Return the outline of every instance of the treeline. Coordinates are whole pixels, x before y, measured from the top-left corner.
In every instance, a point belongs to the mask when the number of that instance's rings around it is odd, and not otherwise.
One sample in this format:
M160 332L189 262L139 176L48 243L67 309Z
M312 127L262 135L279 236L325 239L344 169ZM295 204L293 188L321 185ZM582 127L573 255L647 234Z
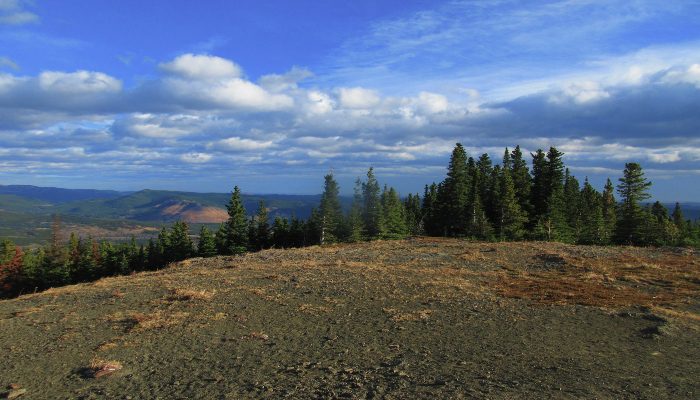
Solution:
M236 186L227 205L228 219L213 232L204 225L194 241L186 222L177 222L144 245L139 245L133 237L128 243L99 242L72 234L66 244L60 240L60 221L54 222L52 239L47 246L27 251L7 240L0 242L0 298L68 284L91 281L99 278L161 268L170 263L197 256L233 255L270 248L287 248L323 244L381 239L398 239L413 235L461 237L483 240L541 240L604 245L610 244L696 246L700 243L700 221L685 220L678 202L671 214L660 202L645 204L651 184L645 177L639 163L627 163L616 188L609 178L601 193L585 179L583 185L571 174L562 161L563 154L554 147L532 153L530 169L518 145L511 152L506 148L501 164L494 164L487 153L476 159L469 157L461 144L457 144L451 155L446 177L442 182L426 185L423 195L411 194L402 199L394 188L380 185L371 167L364 178L355 181L353 200L349 210L341 208L339 186L332 173L324 176L324 188L320 203L307 220L277 217L271 222L265 204L261 202L254 216L248 217L243 206L240 189Z

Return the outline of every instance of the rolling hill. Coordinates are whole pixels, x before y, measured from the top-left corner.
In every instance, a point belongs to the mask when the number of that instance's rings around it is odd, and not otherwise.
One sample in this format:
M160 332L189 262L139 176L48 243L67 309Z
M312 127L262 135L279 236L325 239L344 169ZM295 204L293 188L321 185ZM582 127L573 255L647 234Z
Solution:
M7 397L23 394L21 399L94 398L260 399L462 399L692 399L700 393L700 307L699 255L670 249L580 246L538 242L502 243L476 243L456 239L418 238L287 250L277 249L237 256L187 260L163 270L105 279L0 301L0 386Z

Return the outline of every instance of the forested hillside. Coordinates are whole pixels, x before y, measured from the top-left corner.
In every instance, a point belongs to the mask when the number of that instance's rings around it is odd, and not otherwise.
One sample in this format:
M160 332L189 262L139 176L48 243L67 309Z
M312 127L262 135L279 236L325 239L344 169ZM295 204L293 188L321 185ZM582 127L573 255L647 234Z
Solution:
M541 240L577 244L659 246L698 246L700 234L700 222L687 219L677 202L671 212L658 201L648 205L650 183L645 177L641 166L633 162L627 163L616 185L609 178L602 190L595 189L585 177L582 184L564 165L563 154L553 147L546 152L539 150L532 154L530 167L518 145L512 151L505 149L501 163L494 163L488 154L470 158L461 144L457 144L452 153L444 181L426 185L423 195L409 194L403 199L394 188L380 184L370 166L364 180L357 178L351 205L343 206L338 184L332 173L325 176L323 193L308 218L280 216L281 204L293 208L302 206L309 196L279 196L271 198L272 207L263 199L245 198L239 187L235 186L220 219L224 221L214 230L203 225L194 239L187 222L181 220L161 229L158 236L141 245L133 236L129 242L112 243L72 234L66 244L59 219L53 221L50 244L42 248L26 250L5 239L0 250L0 278L5 296L108 276L161 268L169 263L197 256L231 255L273 247L284 248L379 239L398 239L413 235L457 237L488 241ZM185 195L175 192L142 191L115 199L89 201L99 215L101 206L129 210L159 210L181 206ZM225 203L222 195L199 194L193 197L205 204ZM250 217L250 202L258 200L257 211Z

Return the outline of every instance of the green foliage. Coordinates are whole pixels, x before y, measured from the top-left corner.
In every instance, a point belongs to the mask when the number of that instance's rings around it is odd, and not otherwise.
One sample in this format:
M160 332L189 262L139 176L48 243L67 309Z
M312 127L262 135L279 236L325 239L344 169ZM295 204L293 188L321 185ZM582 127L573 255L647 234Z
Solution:
M324 190L321 199L318 215L318 219L317 223L320 231L320 236L319 240L320 244L335 243L339 241L342 237L342 222L343 216L339 196L339 188L337 183L334 178L332 172L324 177Z
M408 228L406 224L405 208L398 194L393 187L388 189L386 185L381 195L381 200L385 230L383 237L389 239L400 239L405 237L408 233Z
M527 217L520 207L516 194L514 184L511 175L511 169L504 166L501 170L500 176L499 195L497 199L498 226L498 233L501 240L520 240L524 235L524 225L527 220Z
M418 193L414 194L409 193L408 197L405 199L404 204L406 223L408 234L415 236L423 233L421 206L421 200Z
M619 206L618 217L615 234L615 238L618 243L627 244L636 244L640 245L646 243L645 227L648 226L648 212L641 207L641 202L649 198L648 190L651 185L644 176L641 166L637 163L626 163L622 178L620 178L617 188L621 201Z
M452 153L449 163L446 177L441 188L442 189L440 195L442 219L445 225L445 230L448 235L455 236L461 236L467 233L467 217L466 219L467 208L468 192L470 185L470 179L467 168L467 154L463 146L459 143L457 143Z
M367 180L362 184L363 204L363 218L365 233L366 237L370 239L381 237L385 232L384 222L383 218L384 214L382 209L380 189L379 183L374 175L373 169L371 166L367 173Z
M217 250L216 239L213 233L204 225L202 225L199 235L197 247L197 255L201 257L211 257L217 255Z
M235 186L230 199L226 207L229 218L222 227L222 238L220 250L221 254L241 254L248 250L248 223L245 210L241 198L241 193L239 187Z
M605 222L603 212L603 196L594 189L586 178L583 188L580 194L580 202L579 204L580 210L578 214L579 218L580 226L578 237L578 243L587 244L606 244L607 238L605 231Z
M358 242L364 239L363 201L362 183L359 178L355 181L353 199L349 213L346 222L346 232L347 241L352 242Z
M269 222L268 210L265 205L264 201L260 200L256 214L250 222L248 242L252 251L257 251L269 248L271 237L271 232Z

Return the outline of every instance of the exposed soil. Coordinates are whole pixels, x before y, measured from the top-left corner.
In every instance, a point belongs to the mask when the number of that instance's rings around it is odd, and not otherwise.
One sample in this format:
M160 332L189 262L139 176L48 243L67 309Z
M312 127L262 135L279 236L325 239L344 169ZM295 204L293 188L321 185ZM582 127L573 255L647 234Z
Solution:
M239 257L189 260L161 271L106 279L0 302L0 392L30 399L93 398L137 399L342 398L636 399L699 398L700 394L700 256L689 250L575 246L546 243L473 243L457 240L423 238L289 250L271 250Z

